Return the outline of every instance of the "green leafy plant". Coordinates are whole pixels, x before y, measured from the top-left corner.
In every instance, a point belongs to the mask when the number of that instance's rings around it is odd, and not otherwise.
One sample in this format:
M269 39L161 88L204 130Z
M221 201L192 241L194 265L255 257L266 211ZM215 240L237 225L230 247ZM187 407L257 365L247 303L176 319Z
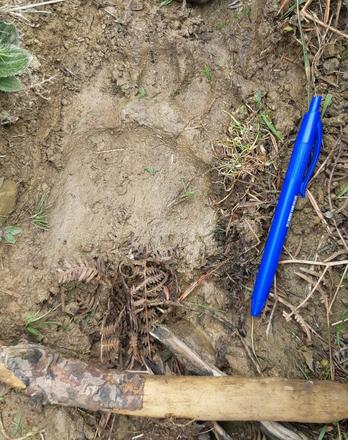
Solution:
M25 320L25 326L27 333L35 338L39 341L41 341L43 337L42 330L51 326L55 325L59 325L59 322L55 321L48 320L44 320L45 317L55 309L53 309L39 316L39 312L36 312L27 316Z
M173 0L161 0L160 5L160 7L164 7L169 5L171 4Z
M22 428L22 417L18 412L12 422L12 426L11 431L12 436L15 436L21 432Z
M257 91L255 94L255 99L256 105L260 115L260 119L263 125L265 125L269 131L270 132L274 135L277 140L282 141L283 141L283 134L278 130L277 130L267 112L263 109L263 105L262 100L263 96L261 92Z
M322 106L321 117L323 118L326 113L327 110L332 103L333 99L333 96L331 94L327 94L324 99L323 105Z
M22 85L20 81L16 76L19 75L26 69L30 62L32 57L26 50L18 46L18 38L15 26L4 22L0 20L0 91L7 92L14 92L22 90Z
M191 181L187 182L186 183L184 179L182 179L182 184L183 186L179 193L167 206L169 208L173 207L189 200L194 198L197 193L197 191L189 189L191 182Z
M144 98L148 96L148 94L146 90L143 86L140 86L138 89L137 94L136 92L136 97L140 98Z
M325 436L325 435L327 432L327 427L325 424L320 430L318 438L318 440L323 440Z
M35 206L35 212L33 216L31 218L34 225L43 230L47 230L50 228L47 215L46 213L47 205L47 195L45 194L40 194L37 198Z
M347 196L348 192L348 183L346 183L341 187L340 188L337 194L336 193L337 198L345 198Z
M151 166L149 167L145 167L144 170L146 172L153 176L155 176L159 171L159 170Z
M211 68L207 65L205 65L203 71L205 77L208 83L211 84L212 82L212 73Z
M342 335L345 329L346 328L347 328L348 323L347 318L348 320L348 309L346 309L343 314L341 320L342 321L338 323L335 328L335 343L339 346L341 345L342 339Z
M21 228L14 226L7 226L5 227L0 227L0 242L4 242L10 244L15 244L17 239L17 237L16 236L21 234L22 232Z

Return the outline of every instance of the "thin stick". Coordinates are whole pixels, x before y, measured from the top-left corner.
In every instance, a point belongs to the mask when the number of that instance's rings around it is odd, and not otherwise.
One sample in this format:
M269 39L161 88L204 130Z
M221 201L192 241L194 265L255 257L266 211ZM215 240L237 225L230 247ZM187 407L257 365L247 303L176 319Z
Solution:
M276 276L275 274L274 279L274 301L271 313L268 324L266 330L266 335L268 338L271 329L273 317L275 312L278 301L277 287Z
M332 267L333 266L346 265L348 264L348 260L335 261L331 262L314 261L308 260L282 260L278 263L281 264L292 264L290 263L297 264L304 264L322 266Z
M310 84L310 80L311 76L310 71L310 66L308 57L308 53L306 44L302 27L302 25L299 6L299 0L296 0L296 4L298 23L300 34L303 53L304 67L305 72L307 81L307 88L308 100L309 102L310 88L309 90Z
M312 206L322 223L325 225L328 232L331 236L332 233L329 226L322 213L313 195L309 189L307 189L307 195L309 200L312 205Z
M308 0L307 2L302 9L301 12L304 16L306 18L309 20L313 21L326 29L328 29L334 32L343 37L348 39L348 35L343 32L342 32L336 28L326 24L324 22L313 16L309 13L308 14L307 9L312 2L314 0Z
M346 319L342 319L331 324L331 326L336 326L343 323L348 322L348 318L344 318Z
M348 265L347 264L343 273L339 283L336 289L335 293L331 302L328 309L328 313L330 313L333 305L335 301L338 294L339 290L341 287L348 269Z
M196 288L197 287L208 278L215 272L228 262L230 260L229 258L225 260L216 265L215 268L212 269L206 273L202 275L185 290L181 295L178 300L178 302L180 302L187 298Z
M247 354L254 366L259 375L261 376L263 375L257 356L256 357L253 341L253 322L254 318L252 318L252 332L251 330L252 338L251 336L252 342L252 352L249 347L244 340L240 334L238 332L238 336Z
M324 17L324 23L327 24L329 19L330 9L330 0L326 0L325 10Z

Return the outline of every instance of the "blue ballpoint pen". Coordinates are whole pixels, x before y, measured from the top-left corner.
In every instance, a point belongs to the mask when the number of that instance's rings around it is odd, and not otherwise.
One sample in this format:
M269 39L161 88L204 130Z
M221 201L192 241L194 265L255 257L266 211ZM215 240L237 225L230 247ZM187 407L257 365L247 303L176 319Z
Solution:
M267 301L273 282L292 216L296 203L298 195L305 197L306 189L314 170L319 157L322 141L322 127L320 111L321 96L314 96L311 101L308 112L304 115L290 160L281 191L264 250L259 270L257 275L251 300L251 316L256 317L260 315Z

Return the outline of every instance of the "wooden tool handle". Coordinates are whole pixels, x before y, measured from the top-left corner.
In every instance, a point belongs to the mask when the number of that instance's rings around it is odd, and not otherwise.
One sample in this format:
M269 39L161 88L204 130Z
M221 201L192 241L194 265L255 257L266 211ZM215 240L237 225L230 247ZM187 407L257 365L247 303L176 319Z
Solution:
M199 377L149 376L137 374L119 373L112 370L103 370L87 364L79 360L66 359L42 346L25 344L11 347L0 347L0 377L9 385L26 387L24 391L28 396L35 397L36 402L41 399L42 403L48 403L85 408L91 410L106 410L121 414L151 417L175 417L206 420L233 420L314 422L321 423L332 422L348 417L348 385L327 381L309 381L274 378L210 377Z
M142 409L123 413L151 417L175 417L206 420L272 421L279 421L315 423L323 423L336 421L348 417L348 385L327 381L308 381L277 378L208 377L173 377L153 376L145 378L143 404Z

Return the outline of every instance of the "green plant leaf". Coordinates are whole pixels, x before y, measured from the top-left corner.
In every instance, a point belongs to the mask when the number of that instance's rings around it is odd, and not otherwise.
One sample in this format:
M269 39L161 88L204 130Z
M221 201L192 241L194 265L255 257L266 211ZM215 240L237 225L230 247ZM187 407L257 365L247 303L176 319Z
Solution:
M160 3L160 7L164 7L169 5L171 4L173 0L162 0Z
M136 94L136 97L141 98L147 97L148 95L147 91L144 86L140 86Z
M10 244L14 244L16 243L16 239L15 236L14 236L10 234L5 233L4 236L5 243L6 242Z
M18 43L18 37L15 25L0 21L0 44L5 45L17 45Z
M17 92L23 89L21 81L14 76L11 77L4 78L0 78L0 91L5 92Z
M321 429L319 433L318 440L323 440L327 431L327 427L325 424Z
M262 122L266 125L269 130L278 140L283 141L283 136L281 132L276 129L268 115L265 113L261 113L261 118Z
M203 73L204 71L204 75L208 83L211 84L212 80L212 73L211 68L207 65L205 65L204 68Z
M26 329L27 333L31 335L32 336L37 337L42 336L40 332L37 328L29 326L27 326Z
M30 54L25 50L21 48L17 47L13 45L6 45L8 46L0 45L0 78L4 78L11 77L18 74L22 73L29 64L32 58Z
M149 167L145 167L144 170L146 172L153 176L155 176L159 171L159 170L151 166Z
M262 95L261 91L256 91L255 96L255 101L257 105L258 108L261 108L262 104Z
M3 229L5 229L5 233L8 233L15 236L16 235L18 235L22 233L22 229L18 227L14 226L8 226Z
M333 96L331 94L327 94L324 99L323 105L322 106L321 117L323 118L327 111L327 110L332 103L333 99Z

